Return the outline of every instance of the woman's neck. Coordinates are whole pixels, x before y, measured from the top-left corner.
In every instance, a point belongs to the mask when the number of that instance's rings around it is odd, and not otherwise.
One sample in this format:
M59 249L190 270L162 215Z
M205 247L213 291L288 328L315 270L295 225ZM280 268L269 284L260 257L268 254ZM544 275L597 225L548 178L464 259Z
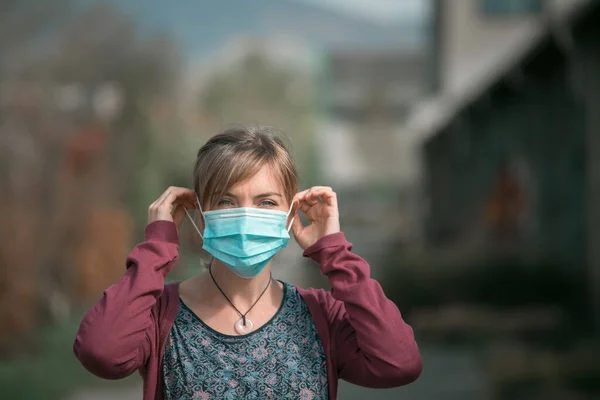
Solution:
M271 278L270 273L270 264L265 267L258 275L252 278L243 278L235 274L225 265L216 259L214 259L210 267L215 280L218 285L224 293L240 310L249 308L259 297L263 293ZM218 291L218 288L214 289Z

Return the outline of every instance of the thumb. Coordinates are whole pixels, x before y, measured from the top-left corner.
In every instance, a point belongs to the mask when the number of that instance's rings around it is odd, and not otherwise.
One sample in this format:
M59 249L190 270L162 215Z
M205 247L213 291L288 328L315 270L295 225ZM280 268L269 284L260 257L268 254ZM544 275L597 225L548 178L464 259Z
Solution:
M298 239L298 235L301 233L304 228L304 227L301 220L300 221L300 216L298 212L295 213L294 219L292 223L292 231L294 236L296 240Z
M178 204L175 209L173 213L173 220L178 230L181 225L182 222L185 217L186 213L185 210L185 206L181 204Z

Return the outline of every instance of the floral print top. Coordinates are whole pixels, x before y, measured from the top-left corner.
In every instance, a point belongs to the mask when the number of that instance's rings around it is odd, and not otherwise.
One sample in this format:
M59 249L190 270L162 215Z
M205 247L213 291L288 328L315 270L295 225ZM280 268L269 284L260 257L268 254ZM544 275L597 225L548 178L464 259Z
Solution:
M164 384L164 396L165 400L199 399L328 399L326 358L322 344L312 317L304 301L294 286L284 283L284 294L282 304L273 318L260 328L244 336L231 336L218 333L203 322L180 300L180 308L166 344L163 364Z

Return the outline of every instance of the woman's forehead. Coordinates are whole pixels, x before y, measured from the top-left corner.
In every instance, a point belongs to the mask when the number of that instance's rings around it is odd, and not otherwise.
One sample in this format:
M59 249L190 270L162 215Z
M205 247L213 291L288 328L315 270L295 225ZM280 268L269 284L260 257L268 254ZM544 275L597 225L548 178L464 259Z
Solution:
M277 193L283 196L285 196L281 178L276 170L271 165L265 165L257 171L257 173L247 179L232 186L228 192L234 192L239 191L259 194L264 193Z

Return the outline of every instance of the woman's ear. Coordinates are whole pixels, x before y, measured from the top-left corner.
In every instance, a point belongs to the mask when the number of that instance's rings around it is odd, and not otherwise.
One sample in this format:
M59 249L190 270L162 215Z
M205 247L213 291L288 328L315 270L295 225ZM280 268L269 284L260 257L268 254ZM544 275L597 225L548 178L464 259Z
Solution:
M205 224L203 216L198 210L195 214L195 217L194 215L196 225L198 228L201 234L199 236L202 242L204 232Z
M204 226L204 221L202 217L202 212L201 214L198 210L193 216L187 209L185 211L189 220L200 239L201 238L203 238Z

